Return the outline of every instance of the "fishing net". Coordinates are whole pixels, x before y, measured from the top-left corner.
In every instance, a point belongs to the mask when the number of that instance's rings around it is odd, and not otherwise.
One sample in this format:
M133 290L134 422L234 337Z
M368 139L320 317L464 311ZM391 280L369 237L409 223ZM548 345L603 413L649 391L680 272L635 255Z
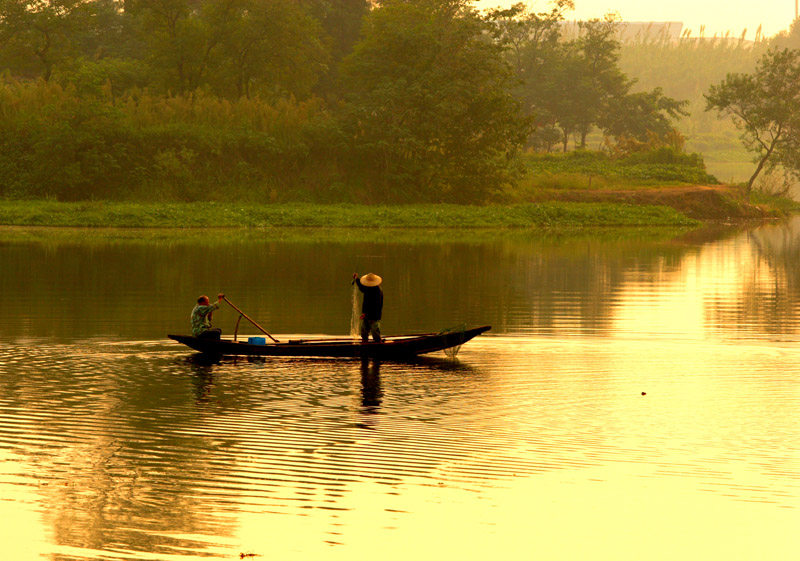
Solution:
M466 324L461 324L457 326L444 329L438 333L439 335L446 336L456 335L456 339L462 342L458 344L445 349L444 350L445 354L451 359L456 357L463 343L463 336L466 329ZM460 339L457 337L460 335Z
M350 334L353 339L357 339L360 338L360 315L358 294L359 290L357 285L353 282L352 291L352 307L350 327Z

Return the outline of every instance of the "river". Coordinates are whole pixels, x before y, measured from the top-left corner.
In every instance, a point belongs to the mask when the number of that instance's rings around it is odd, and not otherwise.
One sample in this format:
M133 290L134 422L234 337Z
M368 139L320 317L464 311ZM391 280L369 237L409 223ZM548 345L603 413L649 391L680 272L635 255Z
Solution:
M574 235L510 232L127 231L7 229L0 231L0 287L4 301L0 331L0 558L12 560L362 559L711 560L781 560L796 557L800 544L800 219L783 224L692 232L608 231ZM455 360L440 354L405 363L318 359L206 360L165 337L189 331L189 313L198 295L222 293L279 339L297 334L348 335L353 305L352 272L383 276L385 334L428 332L465 325L492 325L492 330L462 346ZM223 304L213 323L231 335L239 315ZM257 333L242 323L239 335Z

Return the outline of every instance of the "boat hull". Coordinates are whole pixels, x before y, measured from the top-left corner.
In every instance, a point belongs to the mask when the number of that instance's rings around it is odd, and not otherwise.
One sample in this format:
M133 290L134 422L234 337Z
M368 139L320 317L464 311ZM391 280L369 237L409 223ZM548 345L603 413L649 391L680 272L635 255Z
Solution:
M299 339L286 342L259 344L223 339L200 338L186 335L168 335L169 338L205 354L220 356L287 356L351 358L401 359L460 346L476 336L489 330L491 326L482 326L461 331L388 337L381 342L364 342L348 338L324 339Z

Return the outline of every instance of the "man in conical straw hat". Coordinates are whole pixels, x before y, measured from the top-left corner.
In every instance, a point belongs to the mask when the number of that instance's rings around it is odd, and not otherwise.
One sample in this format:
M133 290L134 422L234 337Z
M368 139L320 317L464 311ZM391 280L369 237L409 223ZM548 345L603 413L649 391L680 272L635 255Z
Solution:
M362 342L367 342L371 334L374 342L381 342L380 325L380 321L382 316L383 298L383 293L380 285L382 281L381 277L373 273L369 273L360 277L354 272L353 278L359 289L363 294L363 298L360 330Z

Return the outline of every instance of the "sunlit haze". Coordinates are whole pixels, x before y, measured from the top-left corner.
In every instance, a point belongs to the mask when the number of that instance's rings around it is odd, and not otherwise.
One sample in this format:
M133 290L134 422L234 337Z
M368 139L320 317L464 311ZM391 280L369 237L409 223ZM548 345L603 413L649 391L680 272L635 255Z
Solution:
M770 36L789 28L795 16L795 2L791 0L765 0L758 2L741 0L713 1L674 0L670 2L651 3L638 0L575 0L575 10L568 13L567 20L583 20L602 17L609 12L618 12L624 21L639 22L665 22L670 21L683 22L683 30L690 29L693 37L699 35L703 26L705 36L723 35L730 30L731 35L740 36L745 29L747 39L753 39L760 24L764 35ZM479 9L515 4L514 0L481 0L476 4ZM528 2L538 11L544 11L550 4L540 0L535 2Z

